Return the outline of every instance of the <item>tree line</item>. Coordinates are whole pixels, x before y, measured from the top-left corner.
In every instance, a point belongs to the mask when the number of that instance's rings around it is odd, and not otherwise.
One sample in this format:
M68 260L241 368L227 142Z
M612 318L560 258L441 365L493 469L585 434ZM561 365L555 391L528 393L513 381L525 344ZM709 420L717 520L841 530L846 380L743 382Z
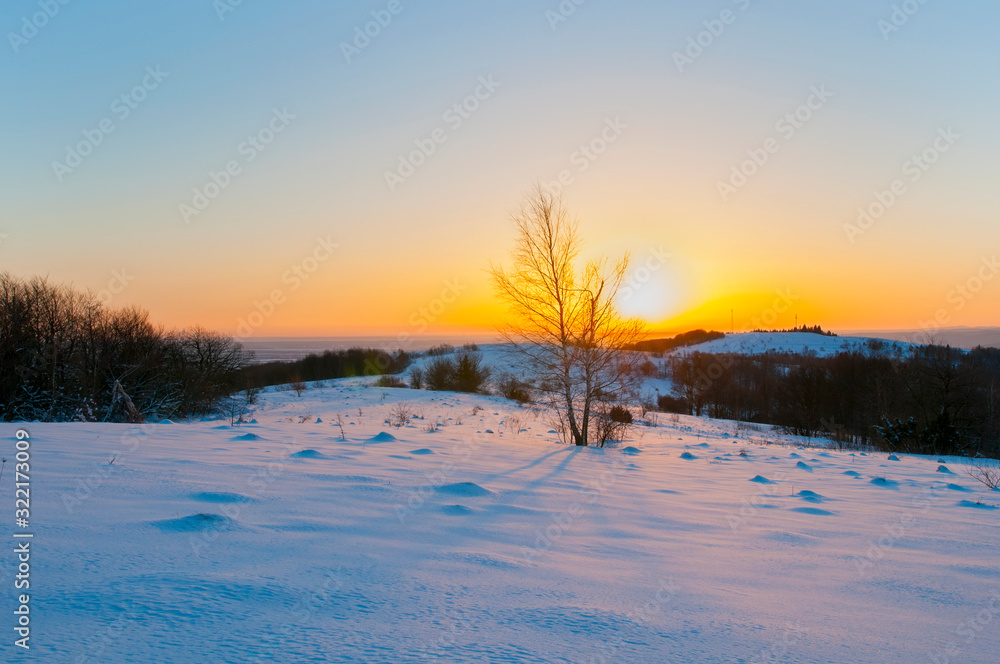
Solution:
M883 450L927 454L952 454L997 457L1000 453L1000 349L984 348L965 351L944 346L915 346L908 349L872 340L864 348L827 357L773 353L755 356L695 353L670 358L667 370L673 382L673 394L658 397L661 410L782 426L793 434L810 436L828 436L847 445L870 446Z
M658 356L668 351L681 347L695 345L718 339L725 338L725 334L721 332L699 329L679 334L671 338L662 338L642 340L625 346L625 350L630 350L654 353Z
M191 416L213 412L222 398L238 387L239 372L253 356L232 338L199 328L169 331L152 323L146 311L133 307L110 308L94 294L51 283L46 278L19 278L0 272L0 420L81 421L135 422L155 418Z
M410 354L400 350L391 353L384 350L368 348L349 348L351 349L325 351L321 354L311 354L302 359L294 361L277 361L248 365L240 371L240 385L251 388L256 388L280 384L292 384L304 381L317 381L348 377L371 376L401 373L411 364Z

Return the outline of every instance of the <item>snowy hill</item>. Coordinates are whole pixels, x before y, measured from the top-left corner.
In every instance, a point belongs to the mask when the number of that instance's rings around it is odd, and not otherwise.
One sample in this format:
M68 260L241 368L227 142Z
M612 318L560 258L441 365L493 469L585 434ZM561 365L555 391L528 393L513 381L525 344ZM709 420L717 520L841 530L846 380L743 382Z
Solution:
M796 332L749 332L728 334L723 338L675 350L674 353L686 354L697 351L707 353L731 353L753 355L768 353L790 353L813 354L817 356L830 356L842 352L864 349L871 341L878 341L891 348L905 349L912 345L905 342L873 339L869 337L833 337L810 333Z
M871 456L794 446L798 441L759 427L738 430L731 422L661 416L616 450L559 445L546 414L492 397L373 388L353 378L304 392L268 391L254 415L257 423L233 429L221 420L139 426L100 424L30 424L34 563L31 580L32 650L16 659L39 662L419 662L431 658L449 662L764 662L911 663L951 651L953 661L996 662L995 626L982 621L1000 616L1000 575L996 563L1000 495L969 479L956 459ZM402 407L419 415L400 428L386 424ZM8 555L0 571L2 585L12 589L13 557ZM0 432L12 451L16 425L1 424ZM0 648L8 661L14 648L9 637ZM10 466L2 492L12 496Z

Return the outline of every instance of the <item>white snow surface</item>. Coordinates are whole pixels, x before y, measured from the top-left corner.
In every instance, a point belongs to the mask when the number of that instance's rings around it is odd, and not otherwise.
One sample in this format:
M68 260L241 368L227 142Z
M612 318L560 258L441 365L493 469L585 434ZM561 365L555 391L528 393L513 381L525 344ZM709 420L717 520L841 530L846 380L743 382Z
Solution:
M996 663L1000 617L1000 495L971 480L959 459L856 454L832 449L804 448L765 427L739 428L733 422L663 415L615 448L576 448L559 443L546 414L492 397L374 388L355 378L305 392L267 391L253 416L257 423L234 428L221 420L139 426L89 423L0 425L9 458L20 426L30 431L32 496L31 651L12 646L14 555L3 557L0 582L7 590L2 661L171 663L274 662L802 662L871 663L942 661ZM400 402L423 416L398 429L384 422ZM13 525L12 463L0 484Z
M752 355L768 353L791 353L812 354L822 357L830 356L853 350L864 350L871 341L880 341L886 348L907 349L913 345L908 343L881 339L877 340L867 337L834 337L811 333L795 332L747 332L743 333L726 334L724 338L678 349L673 352L685 354L697 351L707 353L730 353Z

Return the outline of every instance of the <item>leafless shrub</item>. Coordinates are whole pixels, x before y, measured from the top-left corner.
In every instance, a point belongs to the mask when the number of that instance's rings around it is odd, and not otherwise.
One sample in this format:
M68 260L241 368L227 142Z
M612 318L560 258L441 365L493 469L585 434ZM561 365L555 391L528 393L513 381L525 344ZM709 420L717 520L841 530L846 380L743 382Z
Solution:
M290 390L294 391L298 397L301 397L304 392L308 389L306 384L300 377L296 375L291 380L288 385Z
M248 385L243 392L243 396L248 406L252 406L257 404L261 389L260 387L253 387Z
M422 368L414 366L410 372L410 387L413 389L423 389L424 385L424 372Z
M251 402L249 397L245 393L234 393L224 398L221 403L221 410L223 415L229 418L230 425L235 427L240 425L245 422L250 408Z
M601 406L593 417L597 444L602 447L609 442L623 440L633 427L633 417L629 410L619 405L608 406Z
M414 414L410 407L402 403L397 403L390 409L387 421L390 425L399 428L407 425Z
M504 372L496 379L495 384L498 393L505 398L519 402L523 404L532 402L531 386L527 383L519 379L513 374L509 372Z
M983 458L976 458L971 461L967 469L969 476L991 489L1000 489L1000 464Z

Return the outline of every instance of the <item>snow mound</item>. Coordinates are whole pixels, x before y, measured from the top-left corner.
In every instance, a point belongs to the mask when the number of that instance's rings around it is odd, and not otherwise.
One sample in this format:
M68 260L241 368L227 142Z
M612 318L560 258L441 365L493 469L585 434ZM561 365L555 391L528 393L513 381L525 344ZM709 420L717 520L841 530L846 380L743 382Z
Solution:
M449 484L438 487L438 491L446 494L470 497L474 497L490 495L492 492L473 482L462 482L458 483Z
M290 454L290 458L301 459L322 459L327 457L316 449L306 449L304 450Z
M642 450L633 446L628 446L621 450L623 454L631 455L635 455L640 454Z
M242 435L235 436L230 440L237 441L246 441L261 440L261 437L256 434L252 433L247 433Z
M956 484L952 483L947 485L947 488L951 490L963 492L971 492L971 490L961 485Z
M963 500L958 503L958 506L975 508L982 509L993 510L998 509L998 505L988 504L990 503L976 502L967 500Z
M236 522L229 517L223 515L207 513L200 513L189 516L152 522L152 525L164 532L188 533L209 530L229 530L235 528Z
M953 474L955 474L951 470L944 465L939 465L936 472L940 473Z
M804 470L811 473L813 471L813 467L802 461L798 461L795 467L799 469Z
M465 552L453 554L450 558L466 564L489 568L508 570L516 570L522 568L523 564L516 559L505 556L476 551L474 552Z
M748 481L763 484L773 484L775 483L771 480L761 475L757 475Z
M810 507L797 507L792 509L789 511L807 514L821 516L830 516L836 513L830 511L818 508Z
M419 448L421 449L412 450L408 453L414 455L427 455L434 454L434 451L428 448Z
M381 443L396 442L398 439L391 434L383 431L371 438L370 438L365 442L370 443Z
M190 495L194 501L213 503L232 503L249 502L254 500L239 493L221 492L201 492Z
M699 458L689 452L685 452L680 455L680 458L688 460L693 460Z

